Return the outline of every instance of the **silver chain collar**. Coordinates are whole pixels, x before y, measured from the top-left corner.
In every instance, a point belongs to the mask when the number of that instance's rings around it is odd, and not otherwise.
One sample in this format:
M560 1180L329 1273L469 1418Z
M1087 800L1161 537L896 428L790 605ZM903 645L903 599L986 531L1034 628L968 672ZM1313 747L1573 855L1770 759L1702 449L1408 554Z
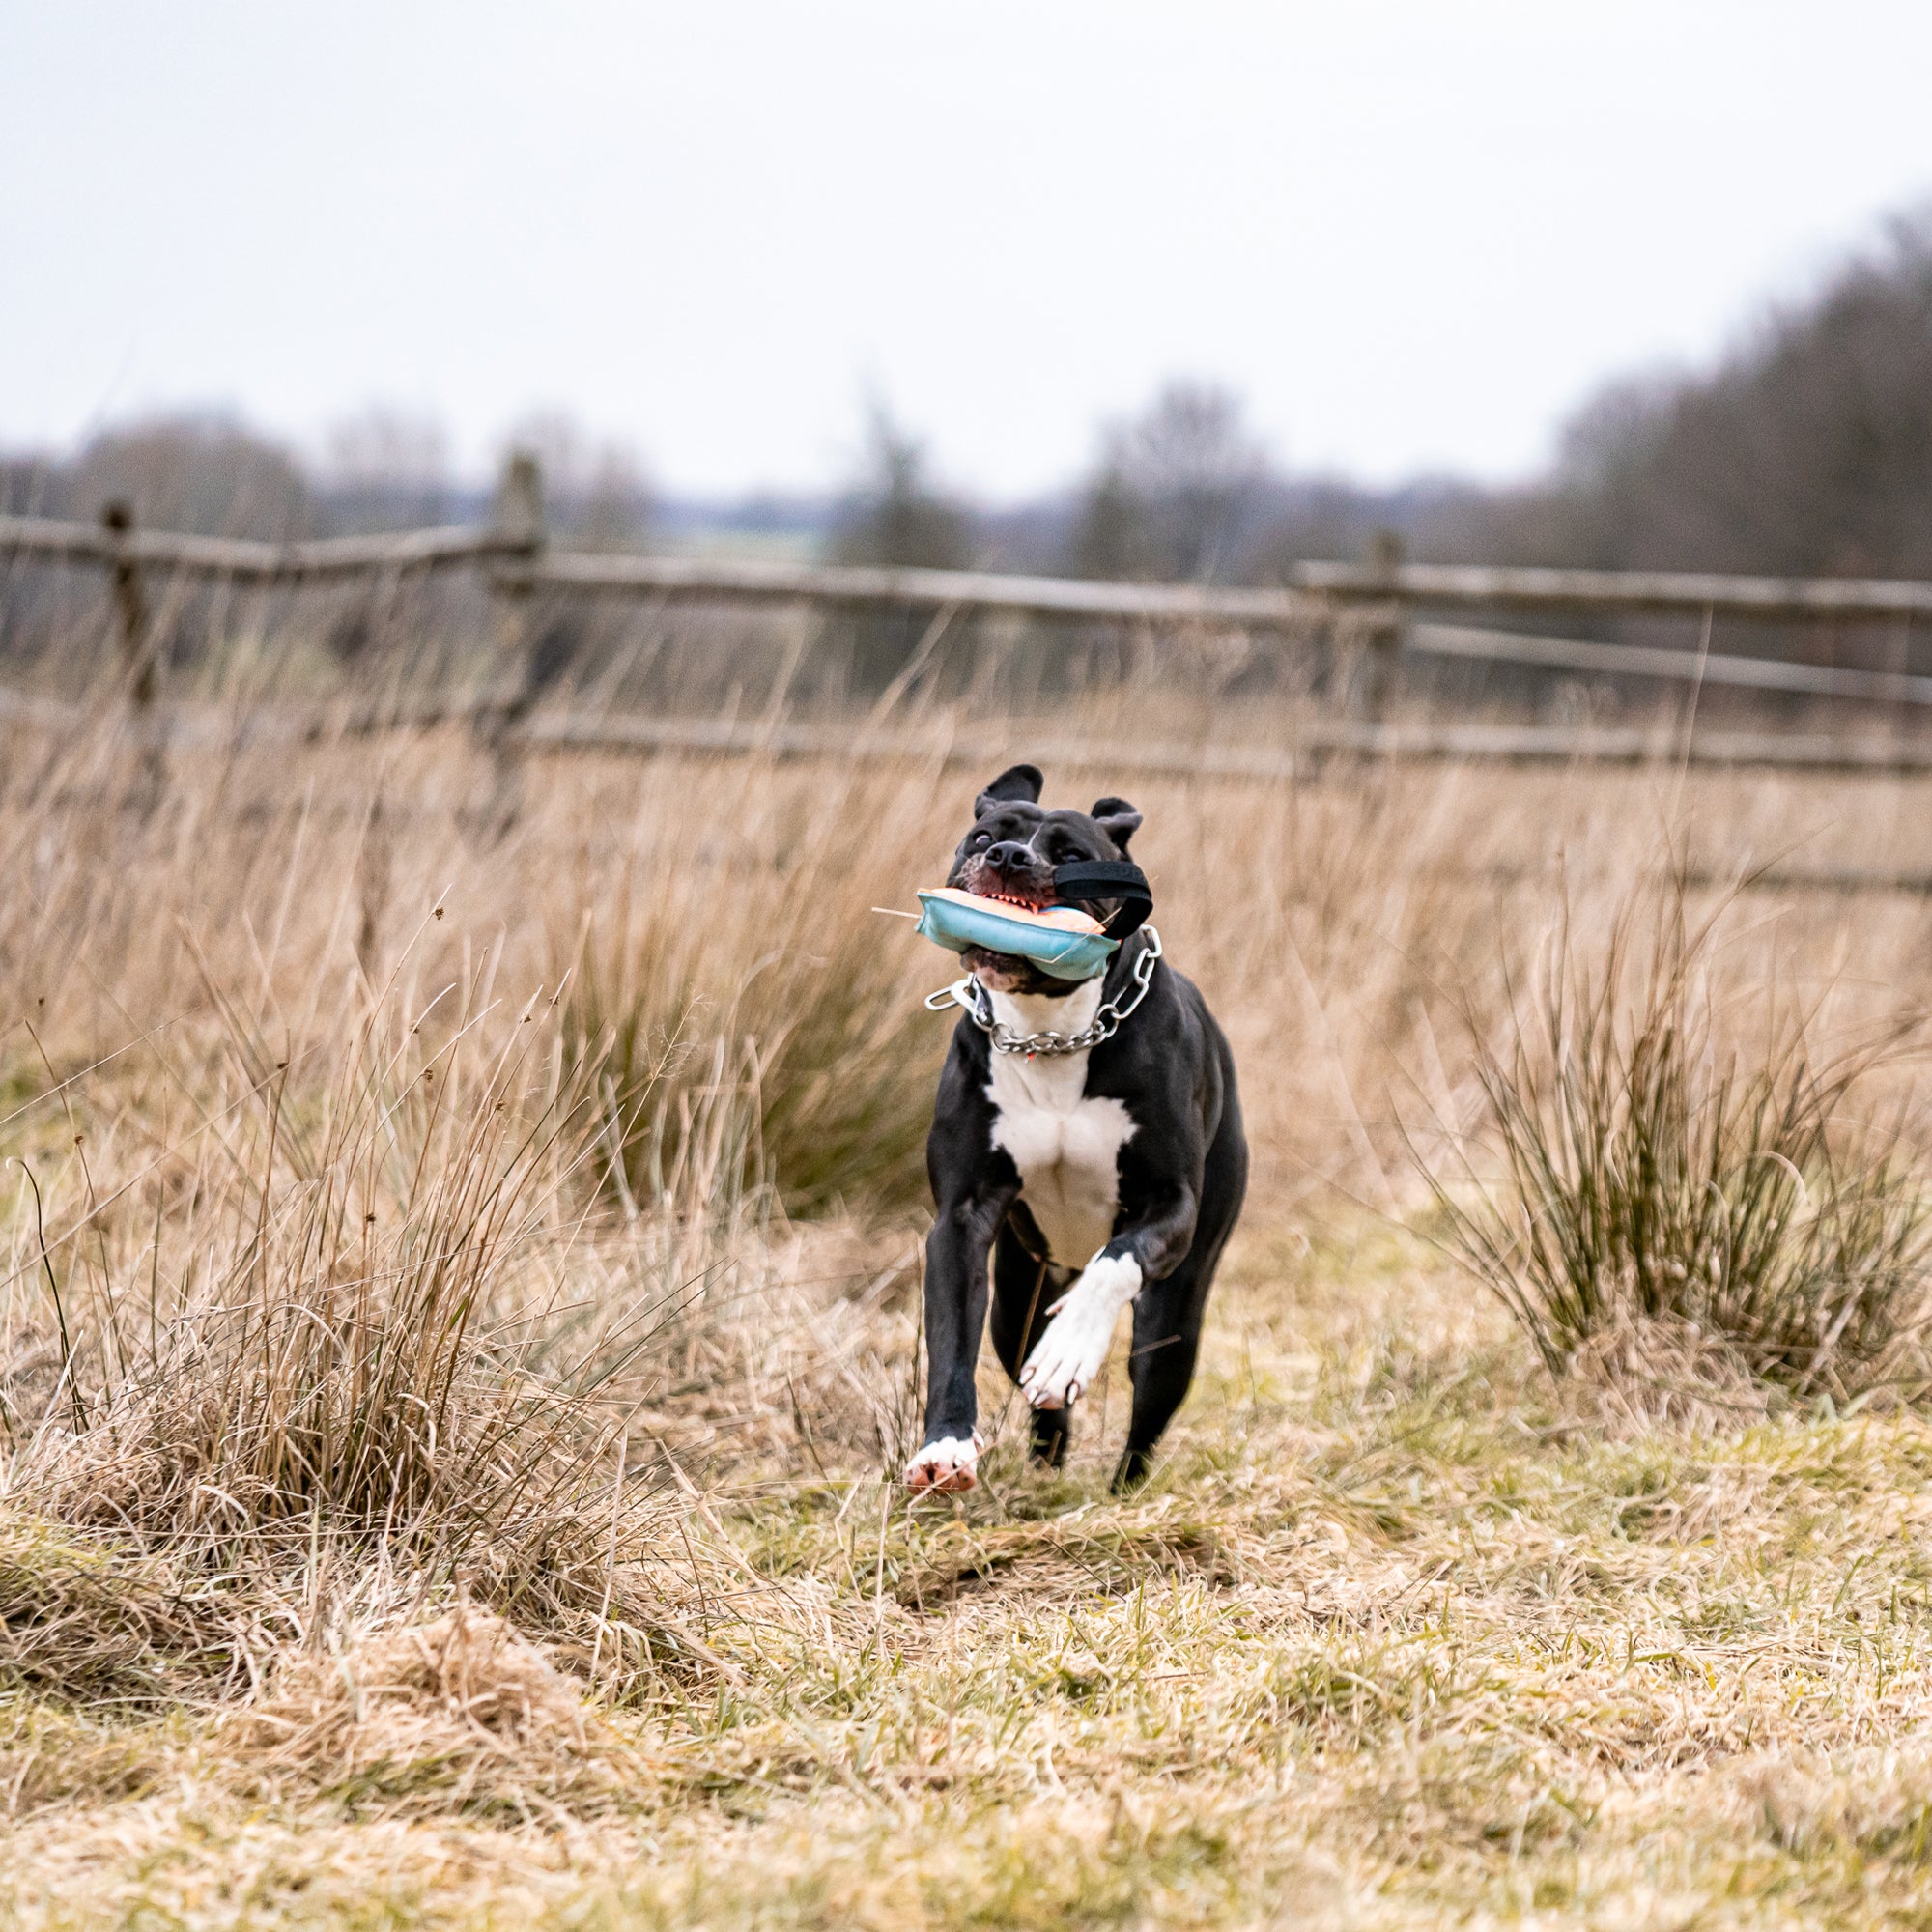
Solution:
M1068 1035L1050 1031L1027 1035L1016 1034L993 1016L990 997L975 977L969 975L927 997L923 1003L928 1010L940 1012L956 1006L986 1036L994 1051L1010 1054L1061 1056L1087 1050L1109 1039L1144 1000L1162 949L1157 931L1150 924L1139 928L1146 941L1134 959L1127 986L1116 998L1101 1003L1088 1027Z

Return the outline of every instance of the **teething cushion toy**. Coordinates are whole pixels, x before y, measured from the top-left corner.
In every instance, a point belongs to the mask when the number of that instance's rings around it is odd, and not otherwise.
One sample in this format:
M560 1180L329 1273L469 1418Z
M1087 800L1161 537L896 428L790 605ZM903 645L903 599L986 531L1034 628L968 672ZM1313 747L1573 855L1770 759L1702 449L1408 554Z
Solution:
M919 891L923 913L916 930L956 953L972 947L1028 958L1053 977L1070 980L1088 980L1102 972L1119 944L1089 915L1071 906L1056 905L1036 910L989 899L950 887Z

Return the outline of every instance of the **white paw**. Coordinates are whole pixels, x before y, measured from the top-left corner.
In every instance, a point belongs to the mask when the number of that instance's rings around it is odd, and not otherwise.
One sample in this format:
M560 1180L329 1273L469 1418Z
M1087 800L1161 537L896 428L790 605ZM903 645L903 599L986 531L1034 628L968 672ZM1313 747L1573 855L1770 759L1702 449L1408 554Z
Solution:
M925 1444L905 1467L904 1480L913 1494L964 1492L977 1486L977 1460L984 1442L976 1429L969 1441L948 1436Z
M1065 1295L1048 1312L1055 1317L1021 1370L1020 1386L1034 1408L1058 1409L1077 1400L1093 1383L1104 1362L1122 1310L1136 1296L1143 1282L1140 1267L1130 1256L1111 1259L1101 1256L1091 1262Z

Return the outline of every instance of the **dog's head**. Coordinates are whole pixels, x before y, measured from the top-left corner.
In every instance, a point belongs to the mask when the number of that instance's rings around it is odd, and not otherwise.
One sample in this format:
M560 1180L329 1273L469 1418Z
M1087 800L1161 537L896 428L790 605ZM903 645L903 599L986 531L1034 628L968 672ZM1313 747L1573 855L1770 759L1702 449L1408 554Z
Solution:
M1018 764L998 775L975 799L973 824L958 845L946 884L984 897L1037 909L1055 902L1054 868L1074 862L1125 859L1131 835L1142 823L1141 814L1120 797L1102 797L1088 812L1039 808L1042 775L1033 764ZM1078 983L1051 976L1024 957L972 948L963 954L966 965L989 989L1008 993L1065 995ZM1104 925L1120 902L1102 900L1087 906Z

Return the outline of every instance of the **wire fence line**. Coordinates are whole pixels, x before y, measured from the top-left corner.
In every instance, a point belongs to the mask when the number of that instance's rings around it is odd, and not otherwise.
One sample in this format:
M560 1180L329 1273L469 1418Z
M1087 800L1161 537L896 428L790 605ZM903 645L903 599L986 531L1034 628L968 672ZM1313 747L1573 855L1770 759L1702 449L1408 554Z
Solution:
M1886 624L1905 645L1914 620L1932 616L1932 582L1420 564L1299 562L1272 588L1108 582L979 572L574 552L552 547L545 526L541 477L531 458L510 460L490 524L277 544L138 529L127 504L108 505L98 524L0 516L0 559L101 569L108 581L120 651L137 710L154 704L157 683L146 584L161 579L285 589L366 580L372 586L451 569L478 572L508 611L527 610L534 595L929 614L937 625L965 613L1136 628L1179 640L1209 633L1292 633L1325 624L1346 626L1367 663L1353 717L1307 721L1281 749L1184 747L1189 770L1265 764L1273 771L1333 753L1519 759L1579 757L1634 762L1660 756L1850 770L1917 770L1932 766L1932 753L1900 735L1855 738L1795 733L1678 733L1651 730L1470 724L1398 724L1383 715L1396 666L1409 656L1850 700L1908 711L1932 705L1932 675L1541 635L1435 618L1459 613L1680 616L1772 623ZM594 716L525 717L515 697L470 705L536 742L638 751L709 739L720 750L748 748L760 728L720 721ZM1146 745L1109 748L1109 763L1147 770L1169 755ZM46 714L47 700L0 696L0 715ZM802 746L825 727L788 725Z

